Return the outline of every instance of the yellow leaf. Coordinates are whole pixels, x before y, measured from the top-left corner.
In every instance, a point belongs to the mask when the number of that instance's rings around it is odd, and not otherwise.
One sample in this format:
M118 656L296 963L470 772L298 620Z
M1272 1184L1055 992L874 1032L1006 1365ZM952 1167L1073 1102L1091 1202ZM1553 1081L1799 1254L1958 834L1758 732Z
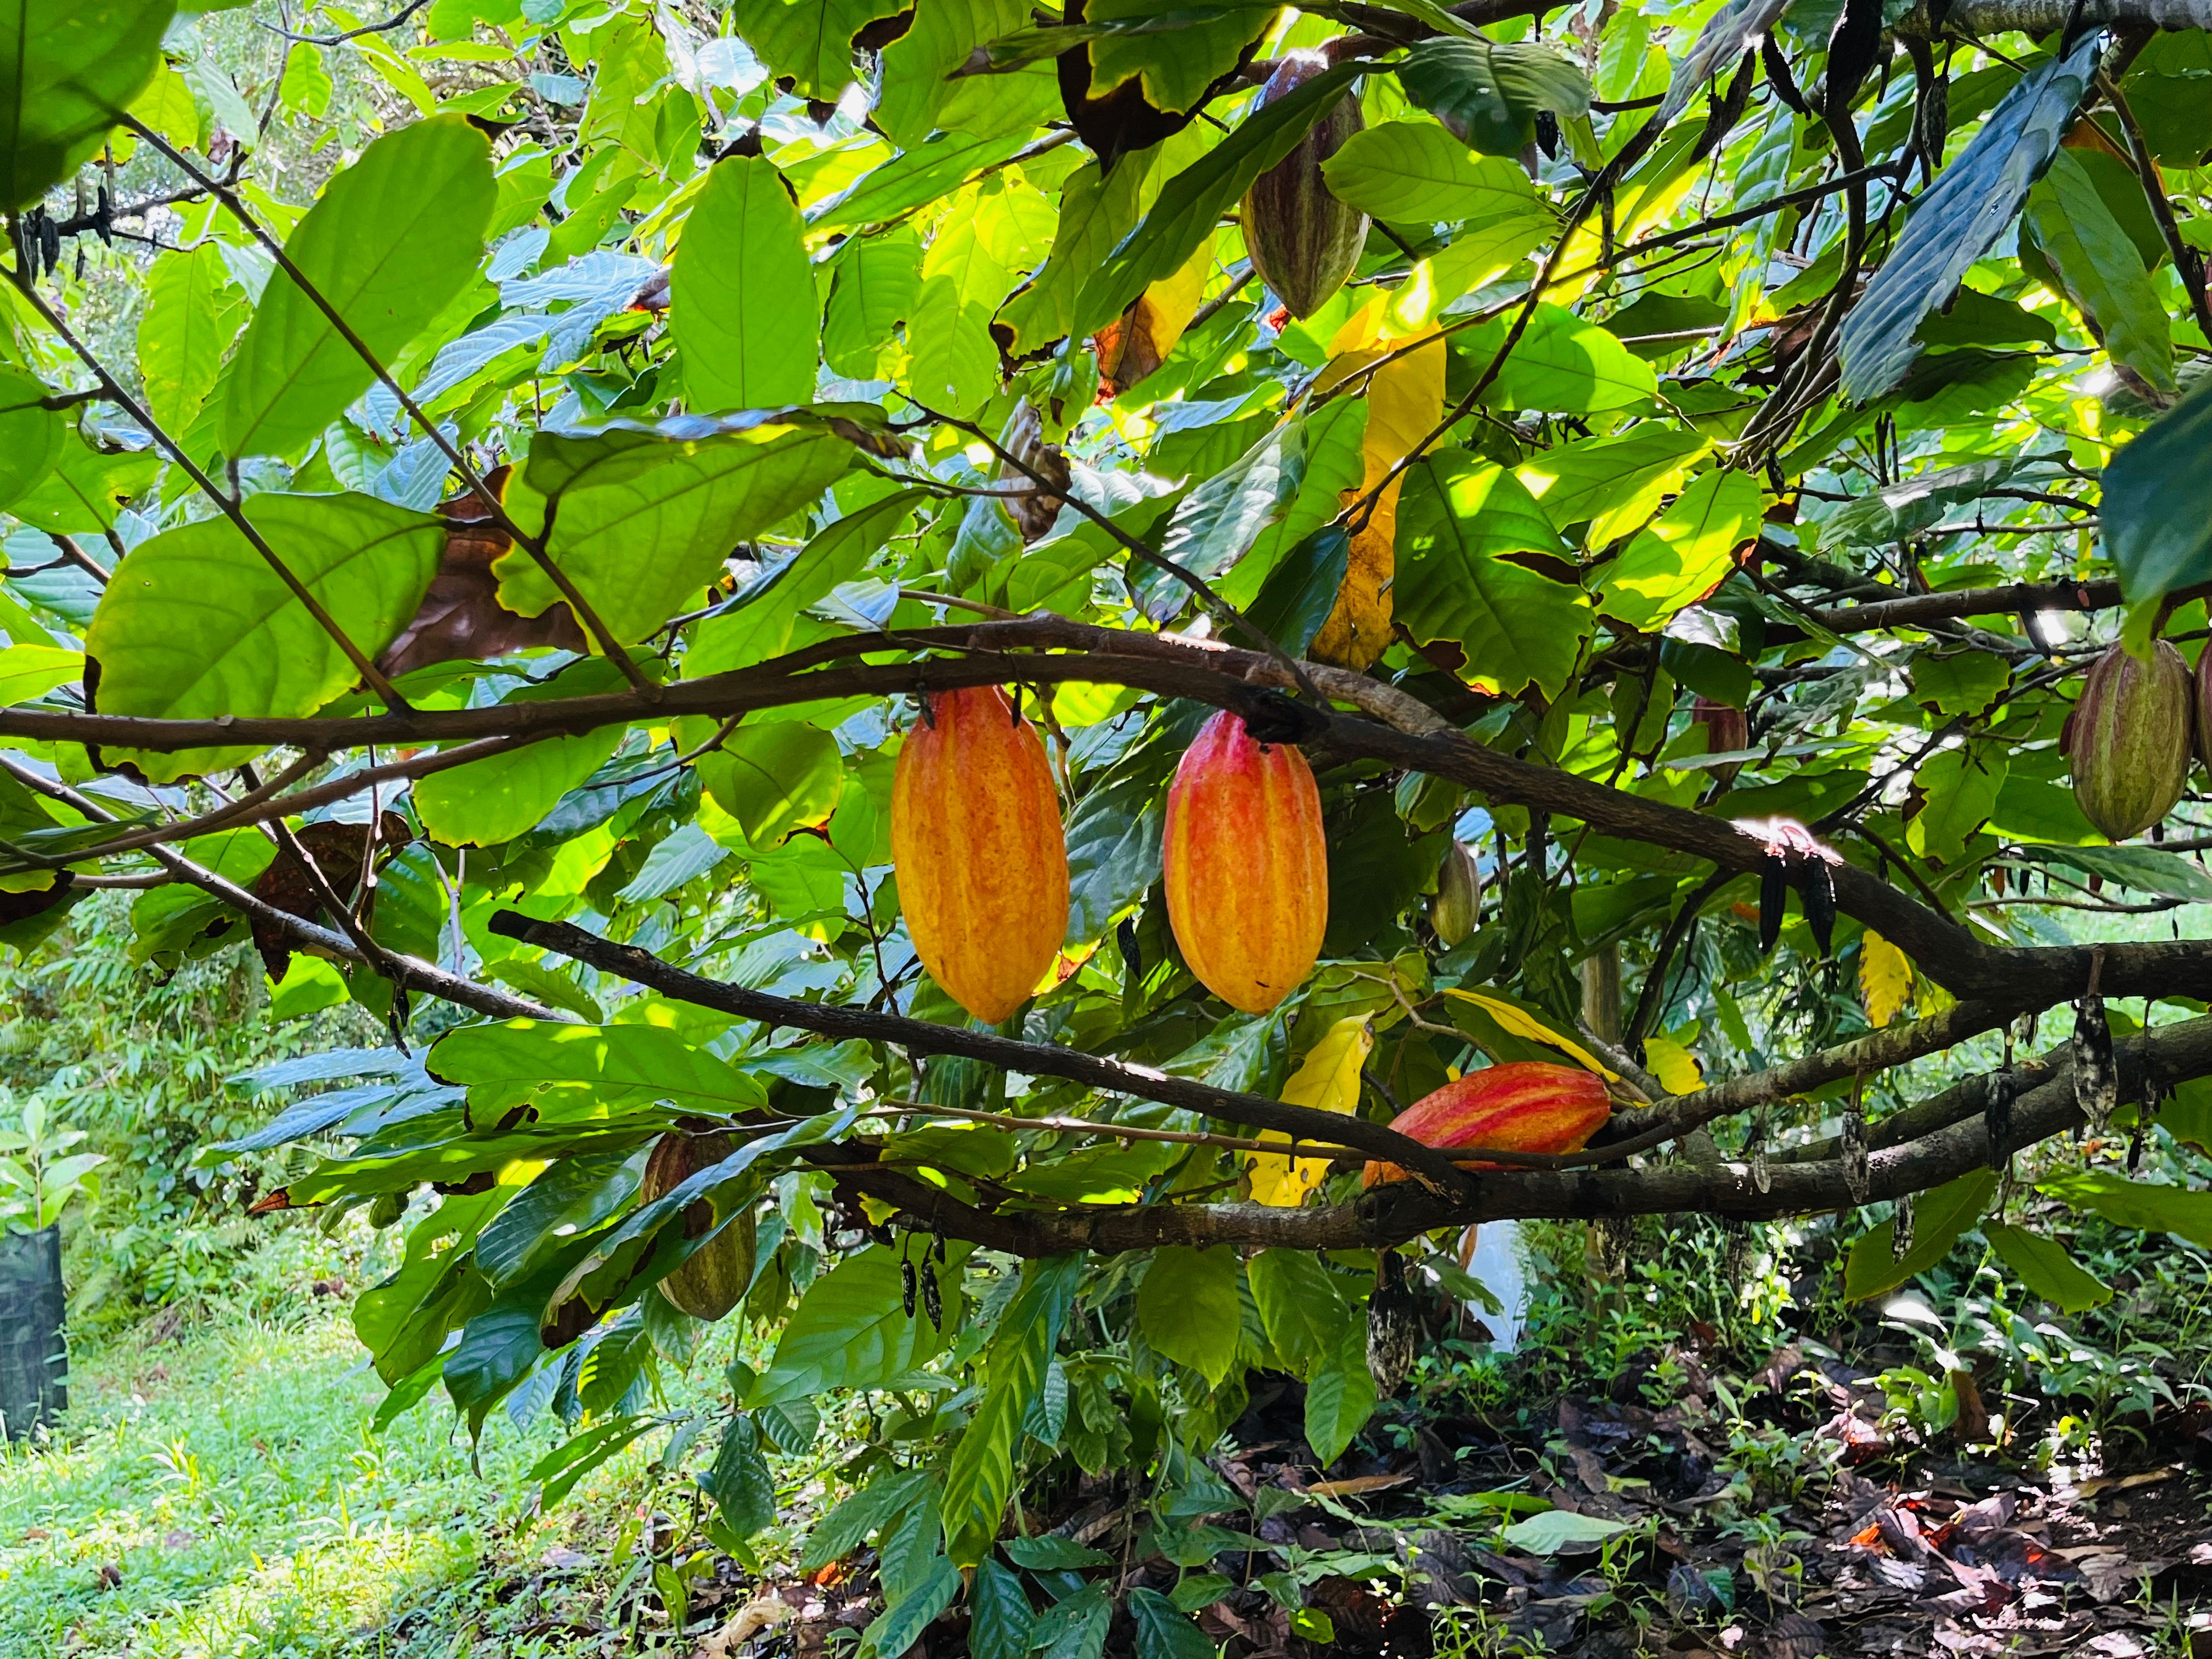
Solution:
M1465 1000L1480 1007L1510 1034L1557 1048L1583 1066L1612 1082L1619 1076L1581 1044L1549 1027L1516 1005L1502 999L1459 988L1447 988L1443 994Z
M1870 929L1862 938L1859 974L1862 996L1869 1021L1878 1028L1890 1024L1914 994L1915 969L1901 950Z
M1696 1058L1682 1045L1663 1036L1653 1036L1645 1040L1646 1063L1662 1087L1671 1095L1682 1095L1696 1091L1704 1086L1701 1070Z
M1364 524L1355 530L1346 576L1334 606L1309 648L1317 660L1364 669L1382 654L1392 638L1390 590L1395 574L1395 526L1401 480L1393 479L1377 498ZM1443 411L1446 351L1432 326L1422 334L1427 343L1382 363L1367 380L1367 421L1363 446L1364 477L1358 489L1344 493L1340 504L1349 508L1376 488L1399 462L1434 428ZM1328 374L1337 380L1388 354L1364 350L1340 356L1328 366Z
M1361 1091L1361 1070L1374 1045L1374 1034L1364 1015L1353 1015L1337 1021L1312 1048L1283 1089L1283 1102L1334 1113L1351 1114L1357 1109ZM1328 1175L1328 1161L1323 1158L1296 1158L1279 1154L1248 1154L1251 1197L1255 1202L1285 1207L1296 1207ZM1260 1140L1290 1145L1290 1137L1266 1131Z

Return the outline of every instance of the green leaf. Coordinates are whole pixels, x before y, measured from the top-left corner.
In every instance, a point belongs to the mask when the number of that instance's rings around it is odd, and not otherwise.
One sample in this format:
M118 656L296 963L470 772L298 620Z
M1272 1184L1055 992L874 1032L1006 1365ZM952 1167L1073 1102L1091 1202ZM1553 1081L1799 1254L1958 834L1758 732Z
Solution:
M714 1502L725 1522L740 1540L747 1540L773 1522L778 1516L774 1482L761 1447L758 1425L751 1414L740 1411L733 1416L722 1437L714 1464L698 1483Z
M414 785L413 801L426 830L433 839L447 846L495 846L536 827L568 793L580 787L613 756L625 728L611 726L579 735L556 736L423 777ZM501 707L620 691L627 684L613 664L605 659L582 659L541 683L525 684L499 700Z
M1845 1263L1845 1299L1856 1302L1883 1295L1942 1261L1967 1228L1979 1218L1996 1188L1996 1175L1987 1169L1977 1169L1916 1198L1913 1246L1901 1260L1893 1255L1894 1223L1887 1221L1852 1243Z
M1032 1650L1042 1659L1101 1659L1114 1611L1105 1583L1095 1580L1039 1614L1033 1627Z
M2062 148L2027 197L2025 225L2057 271L2069 298L2097 330L2112 361L2136 372L2156 390L2171 394L2175 386L2171 325L2143 258L2080 161Z
M714 751L700 757L696 763L703 784L724 810L738 819L750 842L769 849L796 830L827 821L836 806L844 781L844 763L836 738L811 726L787 719L763 725L742 725Z
M51 456L46 475L8 508L13 515L42 530L59 533L109 530L115 525L118 507L147 489L161 470L161 457L151 451L106 450L89 446L73 424L63 423L58 453ZM33 442L37 442L37 425L21 422Z
M1114 1558L1105 1552L1078 1543L1073 1539L1055 1533L1030 1537L1012 1537L1002 1541L1001 1547L1006 1556L1015 1565L1034 1571L1066 1571L1109 1565Z
M950 1336L939 1331L920 1309L910 1317L905 1313L899 1251L878 1244L847 1259L813 1283L785 1327L772 1363L747 1403L758 1406L811 1399L834 1389L862 1389L885 1387L943 1350ZM947 1328L958 1325L963 1248L951 1249L946 1264L915 1267L939 1275Z
M1377 1398L1374 1381L1367 1364L1365 1321L1348 1318L1307 1380L1304 1427L1306 1441L1324 1469L1340 1457L1372 1414Z
M1917 331L1924 319L1944 305L1969 269L1991 249L2015 218L2032 186L2051 161L2085 92L2100 50L2098 35L2090 31L2069 51L2022 77L1914 205L1902 234L1858 301L1845 313L1839 336L1842 396L1862 403L1894 387L1921 352Z
M1990 490L2005 485L2024 469L2018 458L1993 458L1928 471L1893 484L1879 486L1838 507L1818 527L1822 547L1856 548L1878 547L1904 541L1940 523L1953 507L1982 500Z
M477 1267L495 1290L524 1279L567 1239L588 1232L621 1209L638 1192L642 1163L635 1154L620 1152L562 1159L552 1164L509 1202L482 1231L476 1245Z
M1599 586L1599 611L1643 632L1658 631L1680 611L1704 598L1735 567L1739 551L1757 539L1765 503L1757 483L1742 472L1717 468L1700 476L1606 568Z
M2094 875L2141 892L2193 902L2212 902L2212 877L2193 860L2151 847L2126 846L2099 847L2048 846L2020 848L2017 856L2025 860L2054 864Z
M1547 301L1536 307L1527 328L1484 398L1492 407L1575 414L1638 407L1654 397L1657 383L1654 368L1628 351L1612 333ZM1452 352L1463 360L1468 373L1480 374L1502 349L1512 324L1501 317L1450 336Z
M1472 148L1498 156L1512 156L1534 139L1536 114L1547 112L1563 122L1588 113L1593 92L1588 81L1573 65L1554 52L1533 43L1506 43L1443 36L1416 42L1397 68L1407 99L1455 125Z
M2120 450L2103 471L2100 514L2105 545L2118 572L2129 603L2140 605L2212 578L2212 494L2201 459L2212 450L2212 385L2198 388Z
M210 518L163 532L137 545L118 567L87 632L87 653L101 665L96 706L100 713L172 718L298 716L311 714L355 684L356 672L347 657L228 518ZM245 516L359 649L372 659L416 614L445 545L444 521L360 495L300 495L265 493L247 498ZM238 763L257 752L249 746L129 756L152 781L167 781Z
M2116 1224L2148 1232L2174 1234L2199 1245L2212 1245L2212 1193L2158 1183L2130 1181L2118 1176L2080 1171L2059 1176L2039 1183L2039 1189L2079 1209L2087 1210Z
M29 207L100 150L106 133L161 65L160 46L175 10L173 0L21 0L0 16L0 185L10 212Z
M977 1566L990 1553L1012 1492L1022 1424L1042 1382L1072 1304L1084 1265L1080 1253L1026 1262L1020 1288L1000 1319L983 1357L986 1393L952 1449L942 1505L947 1553L957 1566Z
M539 531L551 514L549 554L622 642L640 641L668 618L700 603L732 547L757 536L805 505L851 466L854 452L844 440L820 426L769 422L698 439L673 439L625 429L580 437L541 432L532 442L525 482L543 503L520 504L526 530ZM560 599L557 592L533 562L516 549L495 563L501 605L524 617L540 615Z
M1134 1628L1136 1659L1214 1659L1214 1643L1165 1595L1141 1586L1130 1593L1127 1606Z
M40 644L19 644L0 649L0 708L31 701L58 687L77 680L83 672L84 659L82 653L56 646Z
M1498 155L1471 156L1466 147L1432 120L1390 121L1354 134L1322 165L1329 192L1352 207L1394 223L1473 222L1483 225L1525 221L1544 230L1556 224L1555 216L1538 201L1528 176L1516 162ZM1440 47L1463 44L1438 40L1423 44Z
M799 94L833 103L857 76L851 46L855 35L869 23L902 9L896 0L736 0L729 13L732 24L764 63L793 79Z
M896 155L866 174L848 191L812 211L807 228L815 232L877 224L943 199L971 179L1000 167L1026 147L1031 135L1024 132L982 139L963 134L939 133Z
M969 1650L974 1659L1027 1659L1037 1617L1018 1575L998 1560L987 1558L975 1570L969 1596L971 1618Z
M190 428L217 383L224 355L248 315L242 296L232 285L221 245L210 240L187 250L163 253L154 264L148 280L146 307L137 331L138 362L149 410L173 434Z
M1355 1323L1353 1311L1334 1275L1312 1253L1275 1248L1255 1255L1248 1263L1249 1279L1269 1344L1292 1373L1306 1380L1329 1360L1344 1341L1346 1330Z
M800 1571L810 1573L838 1560L862 1547L870 1535L890 1528L919 1500L927 1495L931 1478L926 1471L884 1469L863 1487L838 1504L814 1528L800 1556Z
M1244 556L1261 532L1281 516L1298 490L1304 474L1306 456L1304 423L1293 420L1269 431L1232 465L1200 484L1175 507L1160 549L1164 556L1210 584ZM1146 568L1134 584L1141 608L1156 623L1180 614L1192 600L1189 587L1158 568Z
M881 92L872 118L901 148L910 150L927 137L951 89L946 77L967 63L975 47L1020 27L1028 13L1016 0L916 0L913 22L905 34L884 50Z
M1276 565L1244 613L1249 622L1291 656L1303 656L1333 611L1348 568L1352 539L1348 530L1329 525L1305 537Z
M702 622L683 662L686 677L695 678L751 665L787 650L800 614L825 599L836 587L859 576L871 556L890 543L925 497L920 491L901 491L862 507L828 526L800 550L755 582L731 607Z
M605 1464L657 1425L654 1418L647 1417L621 1417L598 1425L568 1439L533 1466L525 1479L544 1483L538 1500L541 1512L556 1507L582 1479Z
M961 1575L951 1562L942 1555L933 1558L924 1578L869 1625L862 1635L861 1651L871 1659L896 1659L914 1646L928 1626L951 1606L961 1587Z
M1237 1357L1242 1317L1238 1260L1233 1249L1201 1249L1176 1246L1158 1249L1137 1295L1137 1325L1152 1347L1163 1356L1200 1372L1210 1385L1218 1385L1227 1375Z
M1164 805L1159 779L1147 773L1120 779L1088 791L1079 800L1066 826L1066 846L1070 887L1069 941L1087 943L1103 937L1116 915L1137 903L1162 873Z
M639 1024L588 1026L560 1022L514 1019L450 1031L432 1047L426 1063L435 1078L469 1087L472 1113L495 1121L519 1105L534 1104L542 1118L574 1119L586 1114L604 1117L665 1100L687 1111L724 1117L766 1105L766 1093L758 1080L664 1027Z
M1916 779L1924 800L1907 825L1907 846L1915 855L1948 864L1955 860L1994 811L2008 771L2007 759L1995 744L1977 744L1943 751L1918 770Z
M1612 1538L1632 1528L1628 1523L1553 1508L1503 1528L1500 1537L1514 1548L1537 1556L1591 1553Z
M815 388L817 337L815 290L799 210L776 166L764 158L732 156L712 167L686 220L671 274L670 329L682 357L684 386L693 405L705 411L765 408L807 401Z
M1395 617L1420 643L1450 641L1467 653L1463 676L1480 686L1512 695L1533 684L1552 697L1565 684L1591 624L1589 607L1578 590L1509 561L1517 552L1564 553L1564 544L1524 485L1504 469L1460 449L1435 451L1407 471L1398 510L1396 580L1393 597Z
M1951 655L1923 653L1915 656L1910 671L1914 698L1946 716L1978 713L1988 708L2010 683L2009 667L2002 657L1967 649ZM2208 884L2208 895L2212 895L2212 884Z
M377 360L387 366L462 289L476 269L496 192L488 141L463 115L445 113L387 133L335 177L286 241L286 255ZM312 439L374 380L374 370L288 272L272 275L228 372L223 438L232 454L289 454Z
M1330 111L1364 64L1340 65L1314 77L1246 118L1222 142L1166 184L1144 220L1119 243L1080 290L1071 333L1087 336L1117 317L1152 283L1181 269L1255 179L1291 152L1310 127Z
M1563 532L1587 523L1587 544L1600 549L1642 525L1658 507L1665 494L1680 489L1692 464L1711 447L1710 440L1698 433L1648 421L1620 435L1576 441L1534 454L1515 469L1516 475L1540 502L1547 519Z
M823 362L838 373L862 379L876 377L883 352L896 330L911 315L921 289L922 252L919 239L910 228L902 227L886 234L854 239L835 264L836 273L823 320L822 346Z
M2055 1239L2005 1223L1987 1223L1982 1230L1998 1255L2030 1292L2070 1315L2112 1301L2112 1289L2081 1267L2065 1247Z
M1145 102L1159 110L1178 113L1196 108L1215 81L1235 70L1247 47L1267 29L1274 10L1262 0L1227 0L1200 10L1185 8L1185 0L1090 0L1083 14L1089 23L1139 22L1168 15L1182 26L1161 33L1141 29L1103 33L1091 40L1087 49L1091 63L1089 96L1098 100L1131 80L1139 81Z
M510 1392L545 1355L540 1335L540 1319L544 1305L544 1285L518 1286L466 1322L458 1343L447 1355L441 1376L454 1407L467 1420L472 1438L480 1435L483 1421L494 1405Z
M52 466L64 443L65 427L62 414L42 406L48 388L38 379L11 368L0 368L0 509L9 507L37 485Z

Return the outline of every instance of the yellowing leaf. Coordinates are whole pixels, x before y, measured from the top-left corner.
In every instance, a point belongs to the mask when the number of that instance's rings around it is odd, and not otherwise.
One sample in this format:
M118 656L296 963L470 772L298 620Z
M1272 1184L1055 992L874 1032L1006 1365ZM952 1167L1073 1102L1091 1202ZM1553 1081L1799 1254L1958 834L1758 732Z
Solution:
M1511 1035L1558 1048L1582 1066L1610 1081L1618 1080L1618 1073L1609 1068L1580 1043L1553 1030L1514 1003L1502 999L1459 988L1446 988L1444 994L1476 1005Z
M1913 994L1915 969L1901 950L1870 929L1862 938L1859 973L1862 996L1869 1021L1878 1028L1890 1024Z
M1390 591L1395 574L1395 523L1401 479L1393 479L1378 497L1364 524L1355 528L1347 569L1334 606L1314 639L1309 653L1318 660L1364 669L1379 657L1392 638ZM1363 447L1364 477L1358 490L1344 492L1341 503L1348 508L1362 500L1432 430L1442 414L1446 353L1441 338L1432 338L1415 350L1382 363L1369 378L1365 398L1368 413ZM1383 353L1366 350L1337 358L1328 367L1338 380L1359 367L1349 358L1373 361Z
M1284 1103L1340 1114L1352 1114L1357 1108L1361 1091L1361 1069L1372 1049L1375 1037L1365 1015L1352 1015L1337 1021L1310 1052L1282 1091ZM1251 1195L1255 1202L1295 1208L1318 1186L1328 1172L1328 1159L1296 1158L1279 1154L1248 1155ZM1264 1141L1290 1145L1289 1137L1267 1131L1258 1138Z
M1667 1037L1656 1036L1645 1039L1646 1063L1662 1087L1672 1096L1692 1093L1705 1086L1701 1069L1695 1057L1684 1046Z

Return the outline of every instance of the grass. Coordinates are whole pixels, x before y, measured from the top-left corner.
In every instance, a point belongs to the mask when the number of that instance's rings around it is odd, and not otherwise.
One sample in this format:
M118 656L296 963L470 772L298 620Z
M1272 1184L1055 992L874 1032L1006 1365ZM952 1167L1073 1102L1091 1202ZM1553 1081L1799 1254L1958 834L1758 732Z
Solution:
M599 1472L558 1514L532 1524L527 1469L557 1438L558 1425L543 1418L525 1433L495 1413L472 1468L466 1437L437 1396L374 1438L368 1431L383 1389L361 1363L342 1300L313 1297L308 1285L336 1267L365 1266L306 1228L292 1228L252 1261L252 1284L157 1345L141 1332L117 1334L76 1358L72 1412L53 1443L0 1451L0 1652L13 1659L430 1659L480 1651L524 1657L606 1650L589 1628L624 1566L639 1494L650 1489L641 1449Z

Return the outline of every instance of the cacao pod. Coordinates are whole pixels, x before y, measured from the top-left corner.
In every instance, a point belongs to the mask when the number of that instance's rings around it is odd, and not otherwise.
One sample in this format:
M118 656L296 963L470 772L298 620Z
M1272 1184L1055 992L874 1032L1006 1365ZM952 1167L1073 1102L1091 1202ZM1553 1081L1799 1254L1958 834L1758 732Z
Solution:
M1692 720L1706 727L1708 754L1716 754L1745 750L1749 747L1749 730L1747 712L1730 704L1699 696L1694 702ZM1730 762L1708 769L1723 789L1731 785L1742 769L1743 762Z
M757 1223L750 1206L659 1282L663 1295L678 1309L703 1321L719 1320L734 1308L750 1285L757 1251ZM736 1148L729 1135L715 1132L692 1136L679 1131L663 1135L648 1157L640 1190L640 1203L653 1203L700 1170L728 1158ZM680 1222L687 1239L700 1239L714 1231L715 1219L713 1205L704 1197L684 1207Z
M1525 1061L1495 1066L1470 1073L1436 1091L1399 1114L1390 1127L1425 1146L1441 1149L1478 1146L1505 1151L1560 1154L1580 1151L1610 1115L1611 1103L1602 1079L1587 1070L1546 1062ZM1370 1161L1364 1169L1363 1187L1407 1178L1403 1169L1394 1164ZM1498 1166L1471 1162L1472 1169Z
M1164 848L1164 884L1170 925L1188 967L1210 990L1241 1012L1258 1015L1273 1009L1310 972L1319 953L1328 920L1328 861L1318 792L1309 766L1296 746L1258 743L1240 717L1224 710L1209 720L1180 763L1167 801Z
M1471 933L1477 924L1484 887L1475 852L1455 838L1439 871L1437 890L1430 906L1430 919L1438 938L1447 947L1457 945Z
M916 951L937 983L969 1013L988 1024L1002 1023L1027 1000L1052 965L1066 937L1070 880L1059 801L1049 765L1037 732L997 686L938 693L928 699L924 720L907 736L895 767L890 838L901 904Z
M2209 647L2200 653L2195 673L2195 696L2192 712L2195 753L2209 771L2212 771L2212 647Z
M2075 796L2086 818L2113 842L2127 840L2160 821L2178 801L2185 788L2192 748L2192 689L2187 662L2171 644L2160 641L2148 665L2117 645L2095 661L2085 677L2080 700L2066 723L2061 741L2070 763Z
M1254 268L1293 318L1311 316L1337 292L1355 270L1368 232L1368 216L1338 200L1326 187L1322 164L1364 125L1356 99L1346 94L1284 160L1254 181L1243 200L1241 217L1248 252ZM1284 95L1330 67L1324 53L1302 51L1284 54L1262 90L1256 108Z

